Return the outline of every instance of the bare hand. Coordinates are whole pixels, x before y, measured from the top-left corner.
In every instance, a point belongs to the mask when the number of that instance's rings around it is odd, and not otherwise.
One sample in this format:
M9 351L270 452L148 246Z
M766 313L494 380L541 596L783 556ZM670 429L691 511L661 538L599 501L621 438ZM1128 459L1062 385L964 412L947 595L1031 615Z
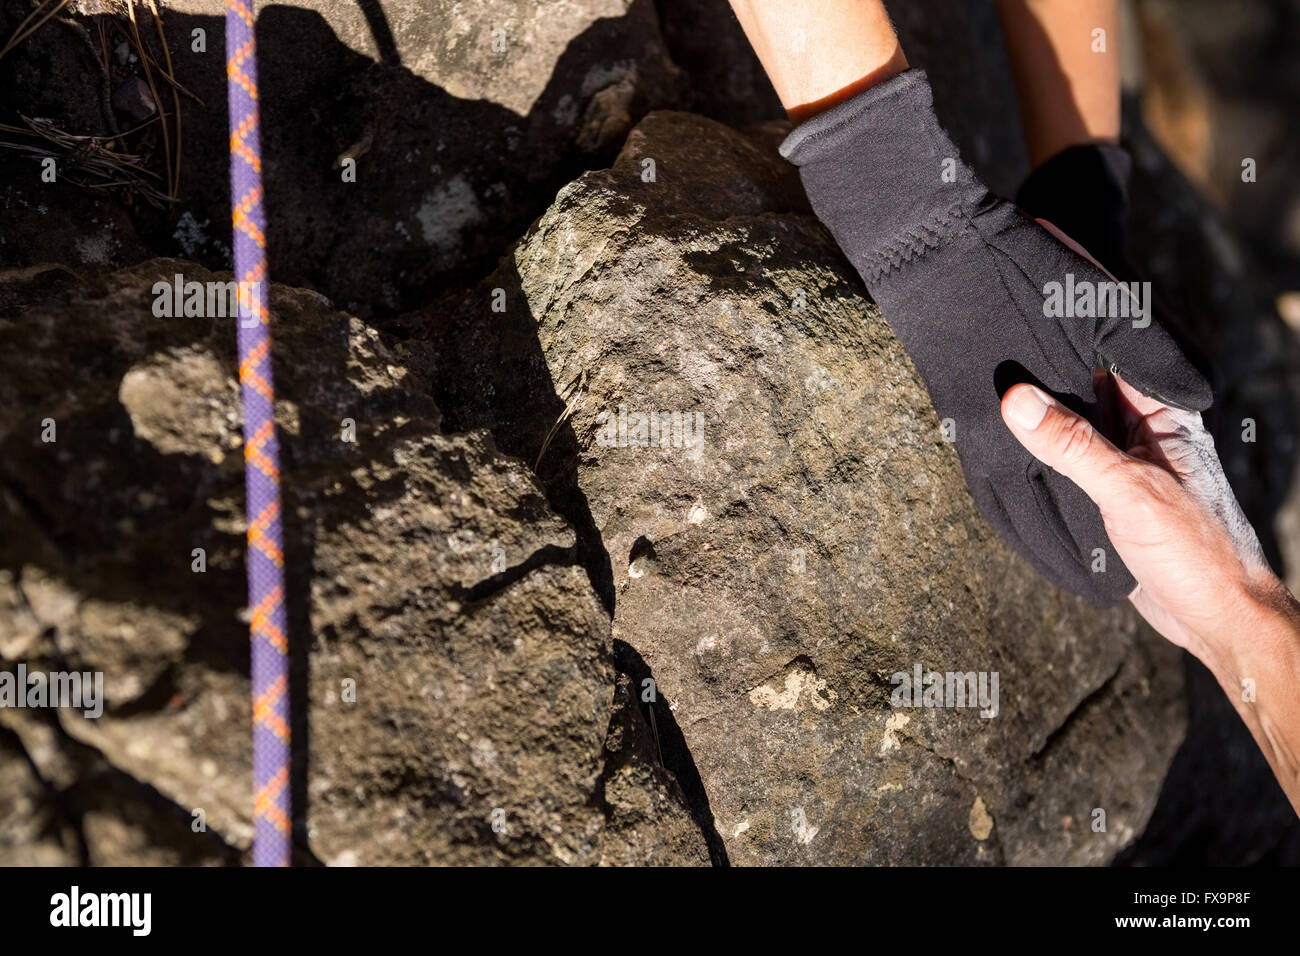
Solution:
M1129 599L1153 627L1170 640L1204 659L1212 651L1206 644L1244 597L1280 586L1268 566L1257 539L1231 491L1200 414L1171 408L1142 394L1117 377L1098 374L1097 392L1113 435L1122 436L1120 449L1082 418L1031 385L1016 385L1003 397L1002 414L1012 432L1033 455L1077 484L1097 503L1113 545L1138 582Z

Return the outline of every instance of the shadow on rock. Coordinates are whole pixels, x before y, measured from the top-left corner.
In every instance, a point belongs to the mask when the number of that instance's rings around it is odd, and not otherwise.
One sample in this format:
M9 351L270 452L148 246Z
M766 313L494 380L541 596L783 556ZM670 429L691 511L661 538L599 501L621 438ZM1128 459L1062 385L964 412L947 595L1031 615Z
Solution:
M353 50L360 38L341 39L319 13L283 4L260 8L257 24L261 126L271 271L276 281L317 289L347 311L361 316L388 315L420 306L446 287L479 276L547 205L559 187L585 169L606 164L633 123L649 109L679 101L683 77L665 56L651 0L638 0L625 17L597 20L571 40L555 62L528 47L508 47L510 54L537 58L536 70L550 70L550 79L526 116L486 99L461 98L403 66L384 7L375 0L358 2L381 57L379 63ZM225 114L224 32L222 19L168 11L164 25L176 55L177 79L206 105L186 101L183 194L177 216L141 221L144 232L161 252L197 258L211 268L229 268L228 133ZM208 36L207 54L190 53L191 32L201 27ZM437 10L423 13L433 34L448 27ZM492 41L487 26L460 44ZM355 160L355 182L344 181L344 160ZM446 60L462 55L448 46Z

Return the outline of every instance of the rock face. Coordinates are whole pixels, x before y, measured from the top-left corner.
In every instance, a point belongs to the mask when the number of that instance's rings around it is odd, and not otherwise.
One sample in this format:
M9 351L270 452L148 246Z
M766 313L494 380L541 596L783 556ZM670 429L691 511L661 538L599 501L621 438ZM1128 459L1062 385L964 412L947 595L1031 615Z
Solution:
M1168 649L1121 609L1101 616L1044 585L978 519L915 371L806 206L769 127L747 136L690 114L654 113L633 132L612 168L577 179L480 287L375 331L306 290L274 289L294 671L295 786L303 863L1104 863L1142 828L1181 730L1180 683ZM3 794L10 859L227 863L242 860L251 834L242 504L235 366L229 320L155 317L154 283L218 278L187 262L155 261L102 278L97 287L48 268L11 274L0 299L0 400L11 413L0 430L5 538L0 556L0 651L9 667L103 671L105 714L0 710L0 755L14 770ZM969 673L986 698L953 708L894 706L895 676L915 670ZM641 448L636 415L653 412L659 443Z
M270 253L279 280L316 289L356 315L391 314L423 305L448 283L481 276L545 208L558 187L584 169L607 165L633 124L650 109L685 105L687 78L667 54L653 0L370 0L364 3L308 2L258 4L259 96ZM105 270L140 261L152 249L223 270L231 265L223 0L159 0L177 82L190 94L181 97L182 138L179 203L163 212L125 193L132 215L67 183L42 184L39 165L14 150L0 150L0 203L25 241L0 237L0 267L52 261ZM111 47L129 37L125 16L58 18L0 62L0 122L23 128L20 116L50 118L59 131L105 137L140 126L114 95L143 81L136 61L100 63L98 32L106 28ZM156 159L168 151L153 127L118 141L124 151ZM0 10L0 27L7 38L28 11L17 3ZM75 5L84 14L119 14L121 5L81 0ZM75 155L59 158L67 180L78 179ZM141 31L159 63L163 53L148 27ZM164 85L162 108L175 108Z
M280 281L313 287L356 315L391 314L423 305L448 283L482 275L545 207L560 185L584 169L606 165L633 124L652 108L679 105L686 79L666 54L652 0L593 0L559 3L518 0L381 0L362 4L313 1L260 7L257 25L270 254ZM220 0L172 0L165 19L179 80L209 106L187 102L186 194L179 225L157 229L159 243L213 267L229 267L227 138L222 44L224 5ZM206 30L210 51L205 55L190 51L193 30ZM343 165L355 161L354 176Z
M609 622L573 555L573 532L553 514L525 469L498 454L486 432L447 436L408 351L306 291L275 287L276 367L285 476L291 636L296 648L295 755L301 846L330 863L707 863L707 847L676 784L654 760L640 712L615 694ZM0 758L6 766L0 862L229 862L240 859L251 838L250 753L246 626L243 622L243 503L233 331L230 320L156 317L151 309L155 281L217 279L191 263L158 260L109 276L98 290L74 290L0 320L0 399L9 413L0 427L4 540L0 558L0 653L6 669L101 671L105 713L95 720L70 711L0 710ZM200 810L207 830L190 830Z
M440 407L457 428L492 426L501 446L538 466L553 503L579 527L588 566L609 607L621 667L657 688L656 723L676 746L666 759L688 786L734 863L1103 863L1142 829L1182 729L1178 655L1122 608L1101 615L1047 585L996 540L977 515L916 373L820 225L803 209L796 183L767 138L750 139L712 121L682 113L654 113L636 128L611 170L586 174L569 186L480 289L405 321L402 330L434 344L441 366L467 370L458 376L431 376ZM981 717L975 708L892 707L897 675L916 670L999 675L997 716ZM659 441L637 443L639 413L656 417Z
M294 789L299 862L336 864L1097 863L1120 861L1241 863L1296 852L1295 818L1213 680L1191 671L1193 729L1151 811L1185 726L1180 657L1121 608L1102 615L1042 583L979 520L916 373L776 155L780 109L723 0L381 0L357 5L310 0L260 8L258 27L273 274L330 295L278 285L274 301L294 666ZM102 670L105 714L0 709L0 863L233 865L247 860L251 803L239 404L230 320L155 317L151 289L158 280L219 278L190 261L146 261L146 242L219 268L228 262L222 6L218 0L165 0L165 26L184 97L185 146L178 220L35 178L28 159L0 150L1 201L13 227L0 242L0 668ZM1294 473L1295 343L1245 254L1128 112L1126 135L1135 155L1133 255L1166 293L1177 288L1219 361L1220 450L1249 515L1266 525ZM910 61L930 70L940 116L987 181L1010 194L1026 170L993 6L985 0L889 3ZM131 126L110 95L139 70L115 59L105 75L89 33L60 19L0 62L5 107L93 136ZM983 677L987 706L910 706L895 693L918 671ZM129 150L158 157L163 148L152 128L125 138ZM1272 209L1290 190L1276 178L1250 200ZM1229 442L1246 416L1259 423L1260 443ZM748 131L660 109L682 105Z

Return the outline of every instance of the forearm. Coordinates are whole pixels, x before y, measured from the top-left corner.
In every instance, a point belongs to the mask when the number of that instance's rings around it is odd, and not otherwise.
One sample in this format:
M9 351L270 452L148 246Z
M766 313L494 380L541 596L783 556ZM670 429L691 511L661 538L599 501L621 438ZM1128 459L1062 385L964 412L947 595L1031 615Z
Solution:
M907 69L907 63L881 0L730 0L733 9L789 116L797 123Z
M1118 48L1118 0L998 0L998 9L1019 96L1023 131L1034 168L1066 148L1087 143L1116 142L1120 127L1120 78Z
M1300 605L1274 577L1238 596L1222 624L1206 632L1196 654L1212 672L1252 734L1296 812L1300 815L1300 692Z

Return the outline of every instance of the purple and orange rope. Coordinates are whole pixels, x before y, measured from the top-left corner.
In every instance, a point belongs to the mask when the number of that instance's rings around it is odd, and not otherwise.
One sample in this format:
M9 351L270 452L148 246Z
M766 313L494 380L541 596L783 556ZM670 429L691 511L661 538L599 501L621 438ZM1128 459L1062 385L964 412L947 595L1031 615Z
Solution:
M244 422L248 576L250 619L255 831L252 857L254 866L288 866L291 855L289 668L280 495L279 454L274 422L274 397L270 347L268 278L258 122L259 116L252 0L227 0L226 37L230 139L234 269L240 288L238 351Z

